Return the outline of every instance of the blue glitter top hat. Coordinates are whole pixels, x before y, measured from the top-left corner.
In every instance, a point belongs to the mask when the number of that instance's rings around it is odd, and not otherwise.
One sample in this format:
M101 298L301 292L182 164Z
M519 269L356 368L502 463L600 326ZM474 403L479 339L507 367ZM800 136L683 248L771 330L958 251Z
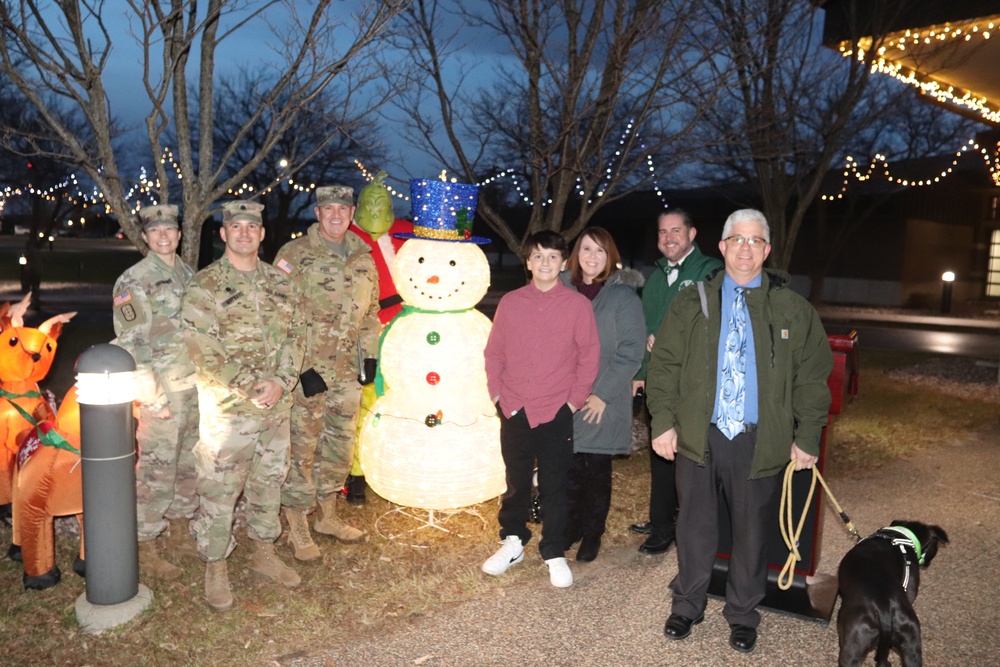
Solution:
M491 243L491 238L472 236L472 225L477 203L478 186L472 184L452 183L440 180L424 179L410 179L411 210L413 218L413 233L395 233L396 238L411 239L421 239L482 244Z

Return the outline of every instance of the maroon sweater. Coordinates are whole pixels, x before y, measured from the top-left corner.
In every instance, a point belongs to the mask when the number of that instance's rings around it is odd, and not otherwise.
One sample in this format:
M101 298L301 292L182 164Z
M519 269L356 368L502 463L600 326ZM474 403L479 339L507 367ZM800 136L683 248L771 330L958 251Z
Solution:
M507 417L523 409L532 428L552 420L563 404L570 403L578 410L590 394L599 369L600 345L591 303L586 297L560 283L544 293L531 284L503 295L498 306L485 352L485 362L490 398L499 396L500 408Z

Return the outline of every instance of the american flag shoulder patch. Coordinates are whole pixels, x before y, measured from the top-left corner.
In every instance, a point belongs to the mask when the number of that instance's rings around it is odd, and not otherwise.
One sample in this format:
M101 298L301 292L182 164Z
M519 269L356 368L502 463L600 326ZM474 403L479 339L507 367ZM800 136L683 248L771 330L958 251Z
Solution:
M132 298L130 290L124 290L124 291L114 296L114 306L117 307L129 302Z
M282 258L274 265L278 268L283 271L287 274L290 274L293 270L293 265L283 258Z

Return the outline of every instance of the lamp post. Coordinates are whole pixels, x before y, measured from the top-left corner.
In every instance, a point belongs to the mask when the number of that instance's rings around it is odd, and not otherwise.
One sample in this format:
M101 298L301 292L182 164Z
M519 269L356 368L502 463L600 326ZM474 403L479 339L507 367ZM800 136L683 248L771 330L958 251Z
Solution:
M86 591L76 600L76 617L85 632L95 632L127 622L147 607L152 602L152 592L138 581L138 564L134 421L131 404L135 396L135 361L125 349L111 344L98 344L87 349L77 360L77 394L80 407L80 422L84 523L84 539L86 546Z
M950 271L947 271L942 274L942 292L940 310L943 314L950 313L951 307L953 284L956 276L954 272Z

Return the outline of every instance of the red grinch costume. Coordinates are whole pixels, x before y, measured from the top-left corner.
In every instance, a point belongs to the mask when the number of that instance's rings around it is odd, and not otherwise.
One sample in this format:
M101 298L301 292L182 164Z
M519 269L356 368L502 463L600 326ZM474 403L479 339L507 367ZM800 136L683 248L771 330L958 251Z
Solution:
M398 294L392 274L391 269L396 253L406 241L395 237L396 233L412 233L413 227L411 222L401 219L395 219L387 232L379 235L377 239L373 238L371 234L354 223L350 226L349 231L355 234L371 247L374 261L378 270L380 307L379 318L384 327L401 309L402 300Z

